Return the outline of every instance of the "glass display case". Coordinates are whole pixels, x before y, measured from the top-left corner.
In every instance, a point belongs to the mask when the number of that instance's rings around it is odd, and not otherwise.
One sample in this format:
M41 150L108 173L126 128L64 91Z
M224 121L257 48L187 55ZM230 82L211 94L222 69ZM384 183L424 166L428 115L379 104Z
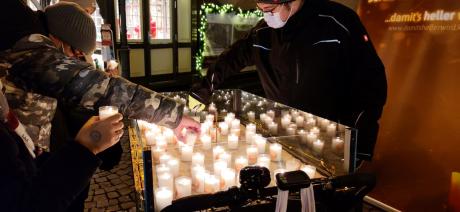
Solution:
M241 90L217 90L212 97L212 103L206 106L204 110L199 111L195 108L185 108L183 113L195 118L202 123L201 134L184 131L182 140L176 138L172 130L142 121L132 120L129 128L135 183L142 209L147 211L152 210L158 211L176 199L192 195L222 191L234 186L239 186L239 171L246 166L262 166L270 169L271 181L268 187L276 187L274 174L287 171L300 170L306 172L311 179L338 176L353 173L355 169L357 133L355 129L331 121L249 93ZM183 103L187 97L187 92L163 93Z

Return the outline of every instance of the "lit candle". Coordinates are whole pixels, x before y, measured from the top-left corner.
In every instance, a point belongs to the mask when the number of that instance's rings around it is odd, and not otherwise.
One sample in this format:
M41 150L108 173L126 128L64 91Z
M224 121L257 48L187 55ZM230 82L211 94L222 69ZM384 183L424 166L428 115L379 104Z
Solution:
M332 123L328 125L326 131L327 135L330 137L334 137L336 133L337 125L333 123Z
M167 142L165 138L161 135L157 135L156 138L156 146L162 148L164 150L166 150L167 146Z
M254 132L255 134L256 130L256 125L251 123L247 125L246 126L246 132Z
M227 115L224 119L224 122L229 126L231 126L234 119L233 117Z
M292 110L291 111L290 110L292 117L296 117L299 116L299 112L296 110Z
M339 138L341 137L337 137L333 139L332 140L332 147L333 151L337 152L335 153L340 153L343 149L344 143L343 139Z
M308 140L307 139L307 132L304 130L302 129L298 131L298 136L299 134L301 143L306 144L307 144Z
M265 113L261 113L259 116L259 118L261 121L261 122L265 123L265 120L267 116Z
M312 132L309 132L307 135L307 144L310 146L312 146L314 141L316 141L318 137L318 135Z
M308 118L306 121L306 128L309 129L315 126L316 124L316 120L313 118Z
M191 161L193 152L193 147L188 145L183 145L181 148L181 159L182 161L187 162Z
M263 154L259 155L259 156L257 160L257 164L260 166L265 167L269 169L270 169L270 157L266 154Z
M240 129L240 120L238 119L234 119L231 123L231 128L234 129Z
M164 173L170 173L171 171L168 165L164 164L158 164L160 165L156 166L156 172L157 176L158 176Z
M295 119L297 127L299 127L299 128L304 126L304 117L302 116L297 116Z
M237 173L239 173L241 169L247 166L248 166L248 159L244 157L241 156L235 159L235 169Z
M271 110L268 110L266 114L273 119L275 119L275 111Z
M174 158L170 159L167 163L168 167L170 168L171 172L173 175L173 176L177 177L179 174L179 166L180 164L178 160Z
M300 169L308 175L310 179L313 179L315 177L316 171L316 167L315 167L311 165L305 165Z
M149 146L151 146L155 145L156 142L154 141L156 141L155 136L156 136L155 132L154 132L150 130L148 130L147 132L146 130L145 136L146 140L146 144Z
M217 176L220 176L222 170L228 167L227 161L225 160L216 160L218 161L214 162L213 166L214 170L214 174Z
M205 134L206 135L201 135L200 138L202 144L202 148L203 150L207 150L211 149L211 138L210 136Z
M290 126L286 129L287 135L291 136L295 135L296 128L292 126Z
M171 144L175 144L176 142L176 140L174 138L174 132L170 129L166 129L163 134L164 138L166 139L167 143Z
M213 149L213 160L218 160L220 155L221 154L226 151L224 149L222 146L215 146Z
M208 110L210 113L216 113L217 111L217 109L214 103L211 103L210 105L209 103Z
M116 106L103 106L99 107L99 120L103 120L114 115L118 113L118 107Z
M310 129L310 132L315 134L318 135L319 135L320 131L321 130L317 127L314 127Z
M187 131L186 138L186 144L191 145L189 146L194 146L195 143L197 138L197 134L196 133L188 132Z
M205 159L203 154L199 153L194 153L192 157L192 167L195 166L204 166L204 163Z
M228 113L226 117L230 117L231 119L235 119L235 114L230 112L231 113Z
M232 161L232 155L230 153L224 152L221 154L220 153L219 160L222 160L227 162L227 166L230 166Z
M254 142L255 134L256 136L255 132L247 131L246 130L246 134L245 139L246 137L246 143L251 144L255 143Z
M290 159L286 161L286 170L289 171L293 171L298 170L300 166L300 162L298 160L294 159Z
M173 189L173 180L174 180L171 174L166 172L158 176L158 183L159 187L165 187L171 190Z
M238 149L238 139L239 139L237 135L231 134L228 137L228 148L231 149Z
M168 154L165 153L163 154L159 157L160 164L167 164L167 163L171 158L172 157Z
M272 145L271 143L269 150L270 148L270 156L271 160L277 162L277 161L281 161L282 157L282 147L281 145L277 143L273 143Z
M220 179L217 177L213 175L208 175L205 177L205 181L204 192L207 193L214 193L218 191L219 191L220 185Z
M257 146L251 146L253 145L249 146L248 146L246 150L248 162L250 164L255 164L257 162L258 150Z
M326 119L322 118L320 120L320 127L324 129L327 128L328 124L329 126L330 121Z
M233 186L235 186L236 178L235 170L234 170L230 168L225 168L227 169L222 170L221 174L222 186L221 188L224 190L225 190Z
M184 107L183 112L184 115L190 115L190 109L188 107Z
M193 190L199 193L202 192L200 193L204 192L204 178L206 174L206 171L204 167L202 166L193 166L191 169L192 184Z
M155 197L155 201L156 211L160 211L164 208L170 205L171 205L173 198L173 193L170 189L166 188L159 188L156 192Z
M265 153L265 151L267 139L261 136L256 136L255 141L255 143L258 149L258 153L263 154L261 153Z
M250 122L254 122L255 120L255 113L252 111L250 111L247 113L248 119Z
M177 178L175 181L175 185L177 196L177 198L181 198L183 197L190 196L191 194L192 186L191 182L192 183L190 178L185 176L184 176Z
M324 146L324 142L318 139L319 140L316 140L313 144L313 151L319 154L322 153Z
M221 135L225 135L224 136L228 134L228 128L229 128L227 123L225 122L220 122L219 125Z
M277 135L278 133L278 124L274 122L272 122L268 124L268 126L269 130L272 135Z
M291 121L288 117L287 119L286 116L282 118L281 121L281 125L283 128L287 128Z
M213 123L214 121L214 115L212 114L208 114L207 116L206 114L206 119L204 119L208 122L209 122Z
M240 128L232 128L230 132L230 134L235 134L233 135L239 136L240 134Z
M160 156L164 153L164 149L163 149L159 147L155 147L151 148L151 149L153 160L155 163L159 163L160 159L159 161Z

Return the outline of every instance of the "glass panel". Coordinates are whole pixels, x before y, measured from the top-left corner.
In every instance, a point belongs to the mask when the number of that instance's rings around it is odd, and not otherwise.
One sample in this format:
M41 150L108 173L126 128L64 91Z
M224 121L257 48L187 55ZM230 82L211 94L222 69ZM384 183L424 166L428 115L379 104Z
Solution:
M152 41L155 43L159 43L168 42L171 38L171 0L150 0L150 31L149 29L150 35L151 40L160 40L158 41Z
M169 49L152 49L151 52L151 65L152 75L168 74L173 73L173 60L172 55L173 57L173 52L171 48L167 48Z
M101 15L100 14L100 9L98 5L96 3L96 9L94 13L91 16L95 24L96 28L96 36L97 34L96 40L98 43L98 48L100 48L101 36L101 25L104 24L104 21Z
M144 54L144 50L142 49L131 49L130 52L130 76L133 77L140 77L145 76L145 71Z
M178 41L181 42L191 42L191 1L189 0L178 0Z
M191 49L189 48L179 48L178 52L179 60L179 72L182 73L187 72L191 72L191 60L192 58L191 53Z
M142 15L141 4L141 0L126 0L125 5L126 3L126 17L127 33L128 41L135 41L139 42L142 41L142 30L141 19ZM120 19L118 11L118 1L116 0L115 2L116 24L116 32L117 40L121 39L120 38Z
M28 0L27 3L27 4L33 11L37 11L37 9L34 3L30 0ZM39 2L38 0L37 2Z

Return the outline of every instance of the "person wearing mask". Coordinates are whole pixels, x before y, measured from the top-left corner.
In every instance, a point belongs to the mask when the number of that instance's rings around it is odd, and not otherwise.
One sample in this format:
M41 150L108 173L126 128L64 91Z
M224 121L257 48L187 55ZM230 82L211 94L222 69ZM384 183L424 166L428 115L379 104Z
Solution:
M242 39L237 41L219 56L216 62L210 66L204 79L199 85L194 85L191 95L204 102L208 101L212 91L216 89L228 78L247 66L255 65L263 88L267 98L342 124L358 129L358 138L357 155L359 159L371 161L379 127L378 121L381 116L387 93L387 87L384 67L375 50L366 31L357 15L353 10L334 2L326 0L256 0L257 7L263 12L263 19Z
M14 113L10 108L4 95L1 81L0 83L0 198L0 204L3 211L65 211L74 200L88 184L101 162L96 154L116 144L123 133L122 114L117 114L101 121L98 117L91 117L80 130L75 138L66 143L64 147L50 156L41 166L36 165L42 155L37 155L33 145L24 136L23 131L18 130L20 123Z

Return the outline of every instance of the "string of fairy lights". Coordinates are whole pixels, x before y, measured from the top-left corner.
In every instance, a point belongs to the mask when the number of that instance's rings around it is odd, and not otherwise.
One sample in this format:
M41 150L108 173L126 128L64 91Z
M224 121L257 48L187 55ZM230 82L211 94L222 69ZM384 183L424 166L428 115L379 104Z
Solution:
M195 67L197 71L201 74L203 64L204 56L204 51L206 48L206 41L207 19L207 14L219 14L223 15L231 13L241 18L263 17L263 13L259 10L255 9L256 10L243 10L230 4L218 5L211 3L205 3L201 5L199 14L200 22L198 31L200 40L199 41L200 45L199 46L198 52L195 57L196 66Z

